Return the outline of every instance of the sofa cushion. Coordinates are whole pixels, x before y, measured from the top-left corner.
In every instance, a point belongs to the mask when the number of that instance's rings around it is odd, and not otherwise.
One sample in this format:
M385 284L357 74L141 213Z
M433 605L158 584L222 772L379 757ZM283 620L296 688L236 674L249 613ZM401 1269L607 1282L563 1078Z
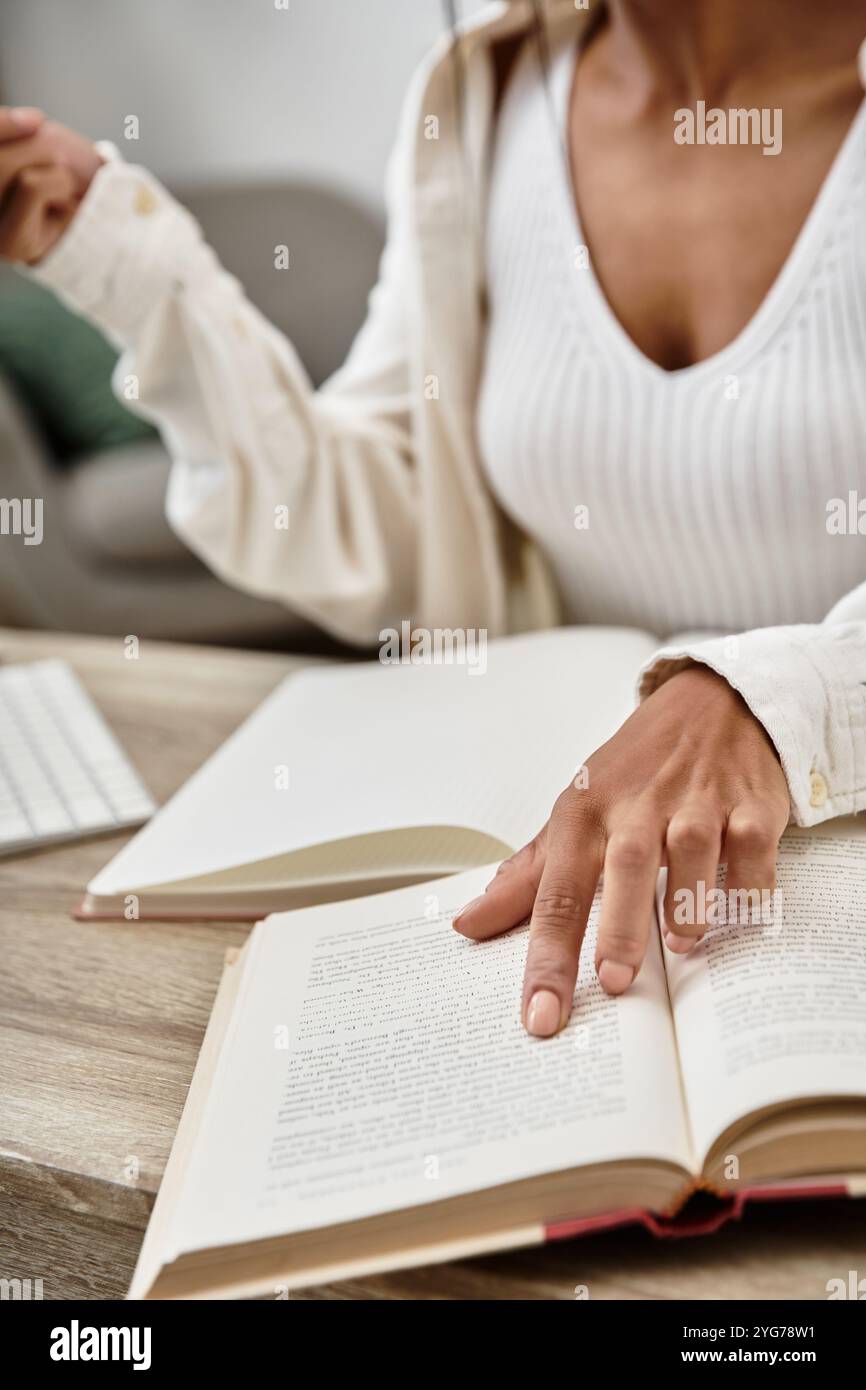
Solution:
M164 501L170 465L166 452L159 443L139 443L100 452L94 457L77 461L62 478L62 495L67 533L79 551L98 561L178 566L195 563L191 553L170 528L164 514Z
M41 430L56 462L63 463L74 457L143 440L153 441L158 437L153 427L133 414L112 394L111 375L119 354L95 327L68 311L48 289L6 267L0 273L0 365Z

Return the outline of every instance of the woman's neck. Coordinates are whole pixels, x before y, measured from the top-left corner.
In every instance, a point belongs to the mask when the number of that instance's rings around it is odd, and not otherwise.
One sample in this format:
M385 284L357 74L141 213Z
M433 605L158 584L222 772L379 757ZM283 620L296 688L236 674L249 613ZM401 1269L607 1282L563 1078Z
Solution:
M728 91L748 74L760 73L769 78L795 75L804 68L855 61L860 42L866 38L866 14L860 0L824 0L817 14L813 0L607 0L607 18L603 29L609 67L650 93L692 102L700 97L711 103L722 101Z

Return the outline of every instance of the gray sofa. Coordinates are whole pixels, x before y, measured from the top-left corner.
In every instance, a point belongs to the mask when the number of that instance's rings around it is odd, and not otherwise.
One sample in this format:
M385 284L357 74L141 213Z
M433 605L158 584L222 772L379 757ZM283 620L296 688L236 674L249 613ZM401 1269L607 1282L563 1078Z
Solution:
M0 623L20 626L312 650L328 649L330 643L284 607L231 590L216 578L176 539L164 519L163 502L170 461L160 443L139 442L57 467L36 426L8 384L0 380L0 497L43 497L45 532L43 545L25 546L20 538L5 538L0 546ZM375 279L383 234L375 218L330 191L306 185L177 192L201 223L208 239L262 311L291 337L316 384L338 366L364 316L367 295ZM284 243L291 248L292 270L274 271L274 247Z

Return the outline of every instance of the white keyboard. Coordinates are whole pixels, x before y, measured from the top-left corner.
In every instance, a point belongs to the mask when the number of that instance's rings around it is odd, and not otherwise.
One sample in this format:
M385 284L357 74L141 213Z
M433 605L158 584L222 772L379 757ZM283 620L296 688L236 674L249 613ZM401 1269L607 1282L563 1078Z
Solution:
M0 854L140 824L156 812L155 804L101 715L69 667L59 661L44 661L0 668Z

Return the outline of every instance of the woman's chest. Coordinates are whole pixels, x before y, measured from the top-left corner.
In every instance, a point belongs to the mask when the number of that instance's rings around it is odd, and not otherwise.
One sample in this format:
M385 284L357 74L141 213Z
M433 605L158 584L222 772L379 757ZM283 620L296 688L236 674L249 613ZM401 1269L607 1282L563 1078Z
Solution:
M853 61L780 86L768 77L758 93L748 81L732 88L725 106L699 100L686 107L656 94L639 98L612 86L601 39L578 61L570 44L557 51L551 79L555 117L563 131L564 158L577 227L592 259L593 273L612 313L644 356L667 370L682 369L709 358L737 339L768 299L812 233L812 224L832 222L848 199L853 178L862 173L866 149L863 89Z
M760 546L782 577L793 562L807 574L815 568L834 576L833 591L862 569L858 540L840 545L827 530L827 502L866 482L866 121L847 151L840 177L801 233L772 286L743 325L721 335L719 348L680 370L663 370L613 311L586 246L544 94L516 86L504 108L488 204L486 254L489 315L478 424L486 476L504 509L568 570L572 561L599 586L612 548L646 543L647 554L692 555L696 566L717 547ZM716 249L708 281L723 308L727 279L746 243L731 241ZM637 242L631 257L621 255L623 276L662 309L654 276L646 276Z
M853 102L842 121L826 123L808 138L802 131L782 140L782 111L778 113L780 145L776 153L763 153L772 146L744 144L675 144L674 129L624 130L620 139L596 128L601 116L589 117L575 102L570 121L572 193L595 276L611 311L643 355L667 370L679 370L713 356L738 337L773 292L802 236L807 234L812 214L829 221L846 197L834 160L857 107ZM739 130L733 110L721 129L734 140ZM696 131L704 139L707 133L699 123Z

